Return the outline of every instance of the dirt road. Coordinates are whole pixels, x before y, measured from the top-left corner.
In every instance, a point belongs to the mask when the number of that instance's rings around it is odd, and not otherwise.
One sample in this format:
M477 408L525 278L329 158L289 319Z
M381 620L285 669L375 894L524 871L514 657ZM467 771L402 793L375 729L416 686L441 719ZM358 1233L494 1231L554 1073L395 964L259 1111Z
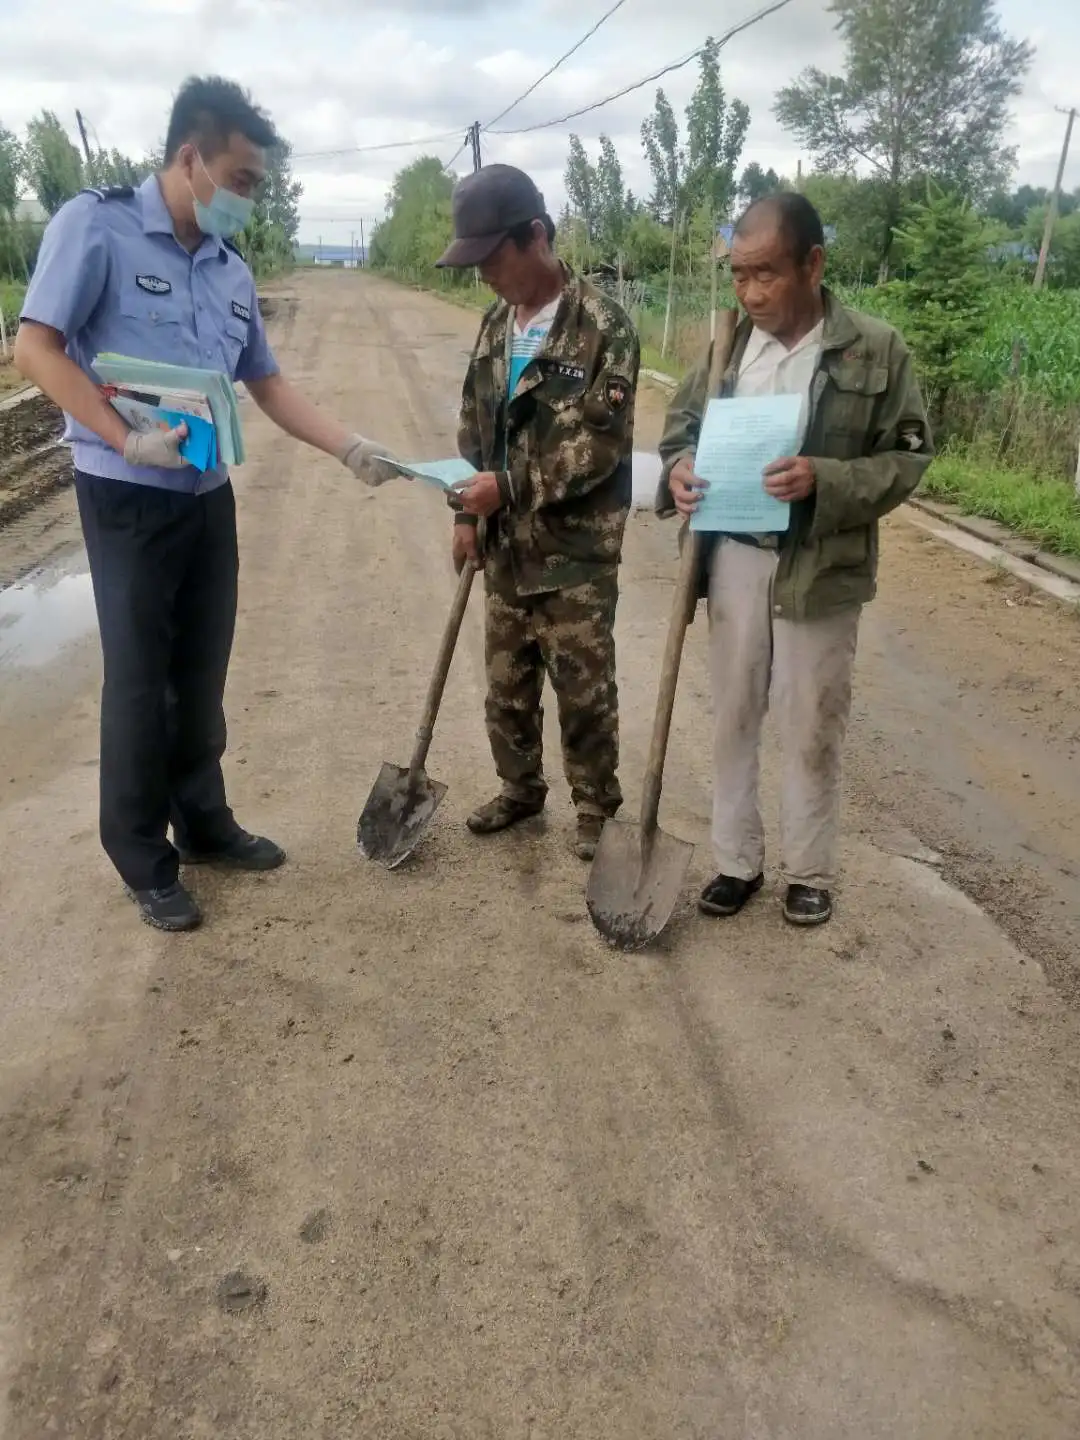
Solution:
M882 597L866 618L851 755L845 877L836 924L814 935L785 930L772 892L734 924L704 922L687 902L660 952L628 958L605 950L588 925L561 776L545 824L482 843L461 822L493 785L483 728L479 607L469 616L427 768L451 787L433 832L408 867L391 875L357 858L355 820L381 760L405 760L451 586L446 512L437 496L401 484L372 493L248 414L251 457L241 474L242 612L230 690L232 795L240 817L288 845L292 864L267 879L195 877L210 923L194 937L169 940L139 926L98 849L95 833L97 657L78 554L35 586L0 593L0 1432L4 1440L294 1440L353 1436L384 1440L874 1440L1063 1440L1080 1432L1079 1014L1080 916L1080 623L895 520L888 528ZM283 363L355 425L408 452L445 453L474 316L359 275L297 276L273 323ZM630 525L619 620L625 787L636 804L672 581L673 532L640 515ZM668 828L698 842L692 884L709 875L705 625L695 624L688 648L663 809ZM0 564L71 538L70 494L37 540L0 538ZM643 400L639 445L654 441L660 399Z

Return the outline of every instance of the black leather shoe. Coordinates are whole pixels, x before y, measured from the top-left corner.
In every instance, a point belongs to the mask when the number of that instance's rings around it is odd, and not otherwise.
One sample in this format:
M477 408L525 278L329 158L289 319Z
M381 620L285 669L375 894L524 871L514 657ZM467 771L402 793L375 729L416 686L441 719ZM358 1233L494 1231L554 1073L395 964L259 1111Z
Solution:
M827 923L831 918L833 910L830 892L821 889L799 885L791 885L787 892L784 907L784 917L787 922L795 926L812 927Z
M239 830L236 835L223 845L209 850L180 849L180 860L183 865L204 864L217 865L255 872L271 871L279 867L286 861L286 852L274 842L264 837L255 836Z
M176 933L193 930L202 923L202 914L193 898L180 882L164 888L143 890L128 889L128 893L139 909L144 922L159 930Z
M698 907L705 914L716 917L730 917L739 913L753 896L761 890L763 883L763 875L759 875L750 880L719 875L706 886L699 898Z

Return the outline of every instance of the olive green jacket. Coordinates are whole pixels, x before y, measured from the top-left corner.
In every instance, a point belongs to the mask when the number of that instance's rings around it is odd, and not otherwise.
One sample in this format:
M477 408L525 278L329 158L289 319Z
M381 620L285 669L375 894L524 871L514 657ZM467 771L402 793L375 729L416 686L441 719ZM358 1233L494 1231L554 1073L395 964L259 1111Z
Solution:
M792 505L790 527L780 538L778 566L774 589L774 613L782 619L813 619L871 600L876 592L879 519L905 501L915 491L933 455L933 443L909 352L899 333L881 320L850 311L826 289L822 350L810 390L810 414L803 454L813 459L815 489L807 499ZM709 388L711 353L706 355L679 387L668 410L660 451L664 466L654 505L661 517L676 513L669 485L671 469L681 459L694 457ZM730 397L752 327L745 316L738 325L731 361L713 393ZM707 594L709 564L716 535L702 533L699 599Z
M485 313L463 386L458 435L459 452L478 470L498 473L502 505L488 523L487 554L511 566L517 591L522 595L543 593L590 582L601 569L618 564L630 502L635 399L639 366L639 341L632 323L616 302L565 267L566 285L544 348L525 370L512 399L508 400L509 356L513 310L501 300Z

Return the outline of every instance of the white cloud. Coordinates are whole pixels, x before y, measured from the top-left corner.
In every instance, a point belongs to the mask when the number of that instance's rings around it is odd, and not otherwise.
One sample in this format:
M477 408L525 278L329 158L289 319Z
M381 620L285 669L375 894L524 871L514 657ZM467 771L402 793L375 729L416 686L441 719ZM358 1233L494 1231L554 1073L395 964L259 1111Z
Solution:
M84 110L102 144L137 154L161 140L172 93L187 74L223 71L246 84L300 153L453 134L425 146L296 161L304 184L302 238L347 239L362 215L368 223L380 213L395 170L426 149L449 161L469 123L495 115L526 89L606 8L602 0L540 0L529 8L486 0L99 0L51 0L46 25L39 0L6 0L0 121L17 129L44 106L55 110L74 132L74 106ZM711 0L630 0L577 54L496 128L513 131L577 109L687 53L710 33L754 10L756 0L743 0L735 14ZM722 58L727 92L748 102L753 119L744 157L792 173L798 152L770 113L775 92L808 64L835 67L840 48L825 0L794 0L788 8L733 40ZM1038 16L1037 57L1011 130L1024 180L1045 184L1053 179L1064 123L1053 106L1078 101L1072 59L1080 48L1080 9L1073 0L1049 0ZM600 132L612 135L634 190L646 194L650 182L640 147L640 124L652 105L654 84L563 127L520 135L484 135L485 156L529 168L554 210L561 204L567 136L572 127L594 153ZM696 78L693 65L661 81L678 112L684 106ZM1031 10L1022 0L1001 0L1002 21L1013 34L1029 33ZM1080 141L1065 180L1080 184ZM148 43L157 31L179 43Z

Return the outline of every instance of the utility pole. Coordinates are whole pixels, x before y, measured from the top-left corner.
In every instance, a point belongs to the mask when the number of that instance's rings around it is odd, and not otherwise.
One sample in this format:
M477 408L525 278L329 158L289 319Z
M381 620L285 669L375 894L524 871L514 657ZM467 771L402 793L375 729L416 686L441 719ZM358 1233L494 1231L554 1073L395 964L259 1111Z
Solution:
M359 264L361 268L366 268L366 250L364 236L364 224L362 216L360 219L360 247Z
M1065 110L1061 107L1057 107L1060 113L1068 114L1065 136L1054 187L1049 203L1041 246L1032 289L1039 290L1042 286L1045 274L1053 231L1056 221L1064 172L1071 140L1072 131L1077 112L1075 107Z
M466 135L472 151L474 172L482 169L482 162L480 141L481 125L477 120L470 127Z
M76 109L76 118L81 137L86 162L89 167L92 163L92 161L85 122L82 114L80 110Z

